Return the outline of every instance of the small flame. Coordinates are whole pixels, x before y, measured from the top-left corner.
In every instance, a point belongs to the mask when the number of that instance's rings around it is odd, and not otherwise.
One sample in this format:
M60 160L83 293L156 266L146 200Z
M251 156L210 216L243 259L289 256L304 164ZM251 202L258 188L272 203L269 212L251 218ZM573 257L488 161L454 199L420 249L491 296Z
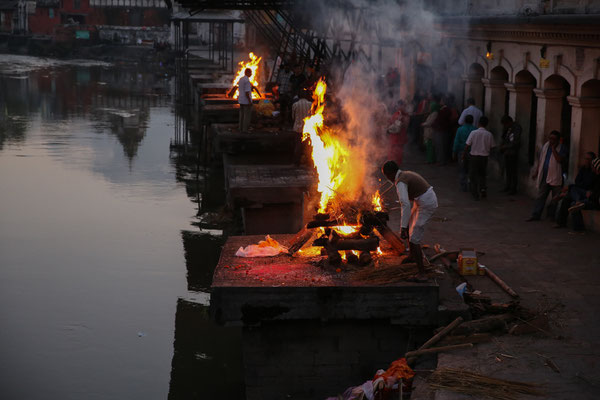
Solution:
M340 225L338 226L333 226L332 228L339 233L343 235L349 235L354 233L358 231L359 227L358 226L344 225Z
M360 252L356 250L351 250L351 251L354 255L358 257L359 255L360 257Z
M263 57L257 57L252 51L249 54L250 61L241 61L238 63L239 69L235 78L233 81L233 85L234 87L238 85L239 81L245 75L245 71L248 67L253 71L250 79L251 84L260 90L259 85L257 80L259 72L259 64L262 58ZM252 91L252 99L256 99L260 97L256 92ZM239 95L239 89L236 89L233 98L237 99Z
M313 99L314 99L310 116L304 119L303 134L302 141L309 140L312 148L312 158L318 174L318 182L317 191L321 194L318 213L325 212L328 204L344 181L347 174L345 169L349 151L333 134L331 130L324 126L324 120L323 113L325 104L324 99L326 91L326 84L322 78L318 82L313 93Z
M375 211L382 211L383 208L382 207L381 197L379 191L378 192L377 190L372 199L372 204L374 208Z
M297 253L302 256L305 257L313 257L320 256L321 254L321 247L314 247L313 246L309 247L300 249Z
M383 253L383 252L379 246L376 251L377 255L382 255Z

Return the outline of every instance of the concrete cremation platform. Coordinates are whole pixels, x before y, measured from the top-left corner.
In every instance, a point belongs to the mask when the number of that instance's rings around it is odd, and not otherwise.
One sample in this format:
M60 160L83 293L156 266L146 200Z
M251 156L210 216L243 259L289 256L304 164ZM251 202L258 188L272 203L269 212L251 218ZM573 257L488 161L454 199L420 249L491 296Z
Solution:
M281 130L274 128L270 128L254 129L248 133L240 133L237 124L216 123L211 125L210 129L215 137L215 151L223 154L227 156L227 163L236 164L298 164L301 153L301 136L297 132Z
M297 232L301 229L303 222L304 195L315 182L314 174L307 169L288 165L228 165L226 169L227 199L232 206L242 208L244 230L246 234L287 233Z
M214 82L210 83L200 83L196 85L196 86L199 91L201 95L208 94L225 94L231 90L232 84L230 83L217 83Z
M220 123L231 123L238 122L239 116L239 104L234 103L232 104L213 104L205 105L200 108L200 119L203 124Z
M263 240L265 236L234 236L228 238L213 276L211 305L213 314L219 323L234 325L252 325L272 321L309 320L386 320L396 324L415 326L431 326L437 324L438 286L435 282L422 283L400 282L383 285L369 285L353 279L353 274L349 271L336 272L333 268L324 268L318 264L320 257L295 256L281 255L274 257L243 258L234 256L238 249ZM399 258L391 253L380 257L379 261L389 263L399 262ZM294 235L273 235L282 244L287 245ZM376 268L372 265L363 268Z
M235 99L231 97L229 97L225 94L206 94L201 97L202 103L206 105L219 104L236 104L238 103L237 99Z

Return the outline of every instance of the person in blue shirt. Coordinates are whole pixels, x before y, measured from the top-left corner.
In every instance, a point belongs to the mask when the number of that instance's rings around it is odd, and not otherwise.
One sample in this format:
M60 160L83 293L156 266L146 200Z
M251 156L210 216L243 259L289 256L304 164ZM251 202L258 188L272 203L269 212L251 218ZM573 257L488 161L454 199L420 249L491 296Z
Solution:
M464 124L458 128L455 137L453 147L453 158L458 160L459 170L459 182L461 190L464 192L468 192L468 158L462 156L466 145L466 141L472 131L477 128L472 124L474 119L472 115L466 115L464 119Z

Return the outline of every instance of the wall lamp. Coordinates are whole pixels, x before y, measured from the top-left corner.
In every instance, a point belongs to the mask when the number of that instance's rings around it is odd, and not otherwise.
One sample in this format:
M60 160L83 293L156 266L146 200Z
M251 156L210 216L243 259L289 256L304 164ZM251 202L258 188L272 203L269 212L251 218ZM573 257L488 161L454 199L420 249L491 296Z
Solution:
M486 51L487 49L486 55L486 59L491 60L493 60L494 56L492 52L492 42L490 41L489 40L486 46Z

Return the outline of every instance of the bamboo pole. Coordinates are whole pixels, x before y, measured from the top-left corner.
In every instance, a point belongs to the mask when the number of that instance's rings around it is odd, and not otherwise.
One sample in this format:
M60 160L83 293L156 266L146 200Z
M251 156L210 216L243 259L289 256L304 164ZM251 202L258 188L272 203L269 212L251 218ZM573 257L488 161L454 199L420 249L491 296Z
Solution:
M456 350L458 349L471 348L473 347L473 343L463 343L465 344L460 344L426 349L407 352L405 356L408 358L415 358L427 354L433 354L441 352Z
M492 271L487 267L485 267L485 271L487 276L488 276L505 291L511 296L518 299L519 295L511 288L501 279Z
M459 316L439 332L422 345L417 351L419 351L427 349L438 342L447 335L459 325L464 321L462 317ZM407 363L411 363L415 361L414 358L409 356L409 353L413 353L415 352L410 352L405 355Z

